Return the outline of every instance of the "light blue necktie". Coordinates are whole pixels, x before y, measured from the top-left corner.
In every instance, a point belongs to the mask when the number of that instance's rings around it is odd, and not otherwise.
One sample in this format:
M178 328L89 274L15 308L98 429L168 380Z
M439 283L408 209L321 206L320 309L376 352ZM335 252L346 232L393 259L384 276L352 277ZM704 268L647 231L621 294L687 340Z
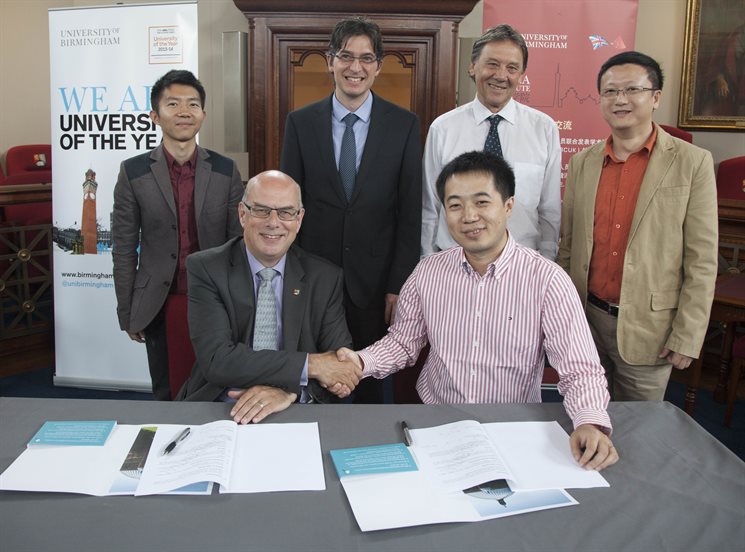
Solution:
M261 279L257 295L257 301L253 345L253 350L277 350L277 327L276 302L274 292L272 285L272 281L279 273L275 270L271 268L265 268L257 273Z
M484 146L484 151L491 153L503 158L502 148L498 132L498 126L503 117L497 114L489 117L490 127Z
M356 174L357 170L356 163L357 154L356 149L356 141L353 126L360 118L353 113L349 113L342 119L346 126L342 140L340 153L339 166L339 172L343 185L346 198L350 199L354 189Z

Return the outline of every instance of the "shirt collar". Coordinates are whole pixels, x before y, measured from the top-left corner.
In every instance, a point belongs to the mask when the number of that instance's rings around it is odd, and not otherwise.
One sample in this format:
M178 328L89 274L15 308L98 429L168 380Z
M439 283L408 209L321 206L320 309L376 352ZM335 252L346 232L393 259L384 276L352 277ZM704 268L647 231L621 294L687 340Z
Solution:
M489 276L495 277L505 271L515 250L515 241L507 230L508 238L504 248L496 260L489 264L484 277ZM458 264L466 274L477 274L466 258L464 250L461 246L458 258Z
M176 160L170 153L164 145L162 149L166 158L166 161L169 168L179 168L181 167ZM195 166L197 154L197 148L195 148L193 153L191 157L184 164L184 166L191 165L192 167Z
M658 133L657 130L658 128L656 123L653 123L653 130L649 137L641 149L637 153L641 153L648 158L651 154L651 152L655 144ZM607 139L605 145L603 166L606 166L609 162L620 163L622 162L614 155L612 147L613 141L613 135L611 134Z
M371 91L363 103L353 114L357 115L366 125L369 121L373 102L373 95ZM332 95L332 112L334 119L341 122L346 115L352 112L339 102L334 93Z
M477 96L472 103L473 109L473 113L476 124L480 124L487 121L494 113L481 103ZM500 115L503 119L511 124L515 124L517 112L517 104L511 97L508 103L496 114Z
M255 280L258 276L258 272L265 268L269 268L263 265L250 251L246 245L245 248L247 256L250 269ZM284 274L286 262L286 254L281 257L281 258L275 266L271 267L279 273L281 277L284 277Z

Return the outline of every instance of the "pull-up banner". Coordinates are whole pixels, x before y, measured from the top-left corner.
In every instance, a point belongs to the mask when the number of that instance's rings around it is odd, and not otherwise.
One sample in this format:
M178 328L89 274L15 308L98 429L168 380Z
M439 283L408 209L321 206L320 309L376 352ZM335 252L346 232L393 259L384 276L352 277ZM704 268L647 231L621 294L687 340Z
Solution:
M600 100L596 83L598 70L607 59L620 52L634 49L638 0L484 0L484 29L504 23L509 24L522 34L527 44L529 56L527 69L514 96L515 100L543 111L554 119L559 129L562 149L562 186L565 180L568 161L572 155L607 137L610 131L601 115L599 106Z
M53 208L55 339L56 370L55 385L150 390L145 346L131 341L118 325L112 271L111 242L111 215L113 207L113 192L121 160L153 149L161 140L160 129L150 121L150 89L157 79L171 69L185 69L197 73L197 2L59 9L49 10Z

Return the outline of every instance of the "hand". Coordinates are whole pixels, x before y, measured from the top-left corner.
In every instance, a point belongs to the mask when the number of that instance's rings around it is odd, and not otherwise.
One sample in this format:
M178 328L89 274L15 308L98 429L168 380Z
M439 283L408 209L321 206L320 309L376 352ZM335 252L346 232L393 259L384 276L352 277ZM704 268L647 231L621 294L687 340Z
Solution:
M726 98L730 92L728 83L726 79L723 74L718 74L714 81L714 87L716 96L720 98Z
M337 358L340 362L349 361L353 362L360 370L364 370L364 364L358 354L354 351L345 347L342 347L336 352ZM342 384L338 383L327 388L329 391L342 398L347 396L353 391Z
M609 437L593 424L582 424L576 428L570 437L570 445L573 456L580 466L586 469L599 471L617 462L619 458L618 454Z
M340 362L335 352L331 351L323 354L310 354L308 361L308 377L315 379L319 382L321 386L327 389L341 398L348 396L357 385L362 375L362 369L350 360Z
M141 332L133 332L135 333L127 332L128 336L129 334L130 339L139 343L144 343L145 341L145 335L143 331L139 331Z
M397 305L398 295L388 293L385 297L385 310L384 319L386 324L391 325L395 321L395 317L397 309Z
M659 355L659 358L663 358L667 360L673 367L679 370L683 370L689 367L692 362L693 358L681 354L671 350L667 348L663 348L663 349Z
M237 400L230 413L234 421L239 424L258 423L270 414L284 410L297 399L297 394L285 391L275 387L258 385L247 389L235 390L228 391L228 396Z

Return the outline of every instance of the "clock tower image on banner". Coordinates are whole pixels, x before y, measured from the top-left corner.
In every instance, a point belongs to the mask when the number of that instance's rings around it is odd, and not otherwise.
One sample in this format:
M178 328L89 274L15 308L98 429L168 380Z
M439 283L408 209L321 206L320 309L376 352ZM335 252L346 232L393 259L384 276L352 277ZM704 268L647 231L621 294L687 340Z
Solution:
M92 169L88 169L85 174L85 181L83 184L83 205L81 231L81 235L83 243L83 254L97 254L97 234L96 211L96 193L98 185L95 179L96 173Z

